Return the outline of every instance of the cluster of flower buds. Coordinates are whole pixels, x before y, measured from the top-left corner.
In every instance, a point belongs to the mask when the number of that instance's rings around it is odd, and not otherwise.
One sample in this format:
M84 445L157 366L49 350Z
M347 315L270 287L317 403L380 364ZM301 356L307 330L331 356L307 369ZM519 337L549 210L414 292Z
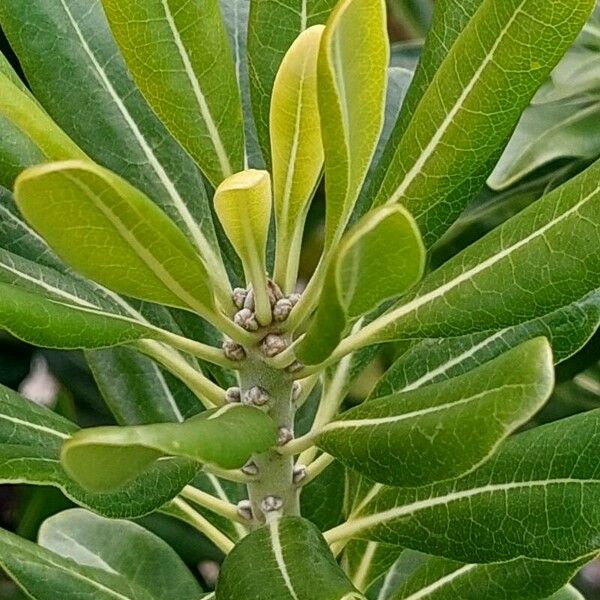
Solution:
M250 286L248 289L244 288L235 288L232 297L234 304L239 310L234 317L234 322L239 326L248 331L257 331L260 326L255 313L255 297L254 292ZM288 317L300 298L300 294L292 294L288 296L284 296L278 285L269 279L267 292L270 300L273 321L277 323L284 322Z

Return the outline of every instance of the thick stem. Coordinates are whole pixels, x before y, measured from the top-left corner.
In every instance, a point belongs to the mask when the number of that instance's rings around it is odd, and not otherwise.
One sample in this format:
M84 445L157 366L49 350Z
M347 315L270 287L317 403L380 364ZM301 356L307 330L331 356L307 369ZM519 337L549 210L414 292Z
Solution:
M272 497L281 503L280 513L287 515L300 515L299 496L299 488L294 482L294 461L292 456L283 456L274 448L265 453L256 455L252 459L258 469L256 479L247 486L254 517L260 523L266 522L267 511L263 505L266 498ZM285 372L271 368L258 358L249 357L240 373L240 386L243 394L257 386L266 392L269 398L265 408L283 433L287 430L293 435L293 429L295 409L292 397L293 381L290 375Z

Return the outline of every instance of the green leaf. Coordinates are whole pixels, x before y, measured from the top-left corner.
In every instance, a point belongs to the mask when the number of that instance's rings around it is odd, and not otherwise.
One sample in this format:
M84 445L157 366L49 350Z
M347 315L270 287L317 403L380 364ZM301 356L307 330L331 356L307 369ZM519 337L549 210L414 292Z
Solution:
M271 152L270 147L269 120L270 108L273 88L277 73L284 56L294 41L305 29L314 25L325 23L337 0L251 0L248 27L247 47L250 78L250 87L253 111L260 145L266 162L270 165Z
M110 517L134 518L152 512L171 500L196 474L198 467L196 463L181 459L157 462L150 469L117 492L94 494L83 489L67 475L60 463L60 451L62 444L78 430L77 426L49 410L34 403L5 388L0 388L0 483L26 483L34 485L49 485L60 488L68 497L78 504Z
M47 157L54 160L85 159L86 155L82 151L52 120L33 98L28 94L7 75L0 72L0 134L0 183L10 187L21 170L34 164L45 162Z
M8 331L18 338L33 344L49 348L73 349L110 347L149 337L160 337L159 332L131 318L119 316L96 308L92 305L77 305L29 293L15 286L0 283L0 327Z
M574 586L568 585L563 588L551 596L548 600L585 600L585 598Z
M411 33L415 36L423 36L429 28L431 22L433 10L433 0L390 0L389 5L394 16L399 23Z
M361 591L366 591L392 567L402 549L397 547L370 541L358 540L351 540L345 547L342 562L344 569L357 589Z
M362 187L383 126L389 55L385 3L381 0L344 0L339 3L327 22L320 49L318 61L318 84L319 106L325 157L326 215L325 246L335 243L342 233Z
M427 557L406 549L394 567L396 578L404 568L408 570L405 577L400 580L396 586L393 581L393 575L387 580L381 595L381 600L454 600L458 598L462 600L511 600L515 598L522 600L538 600L548 596L571 579L577 570L583 565L583 561L558 563L525 559L520 558L509 562L492 564L465 564L439 557ZM412 569L408 566L411 562L415 564Z
M14 69L10 62L2 52L0 52L0 73L9 79L11 83L15 85L21 92L25 93L28 97L36 102L35 98L31 92Z
M427 90L444 60L448 55L453 44L472 18L484 0L447 0L435 4L430 28L424 43L395 44L392 48L392 65L399 54L409 54L412 65L415 58L418 63L399 118L396 123L384 156L378 175L379 186L394 155L394 151L402 138L422 97Z
M317 529L308 521L299 517L285 517L281 519L274 519L266 526L254 532L242 540L225 559L217 585L216 600L232 600L240 598L260 598L266 600L356 600L365 599L352 586L336 563L334 558ZM309 578L306 569L307 563L311 565Z
M20 209L25 217L60 256L81 273L118 292L154 302L196 311L207 318L213 308L213 299L204 265L187 239L165 214L144 195L118 176L98 166L80 161L69 161L27 169L18 179L15 188L15 198Z
M399 204L371 211L345 236L337 249L328 271L316 314L305 336L296 349L297 357L306 364L317 364L327 359L333 349L337 346L348 323L374 309L388 299L399 296L416 284L421 279L425 266L425 253L418 229L413 219Z
M93 598L99 600L140 600L149 598L147 591L129 583L126 578L117 573L113 573L93 567L83 566L6 531L0 529L0 565L28 596L35 600L53 600L58 597L68 600L77 600L83 597Z
M96 0L48 0L42 3L24 3L19 0L1 0L0 5L0 22L38 100L64 131L96 162L122 176L156 202L183 231L205 259L216 281L226 281L226 274L219 252L201 172L190 156L171 136L147 104L132 80L111 32L101 3Z
M452 46L415 110L411 121L389 160L381 162L386 174L375 195L375 204L401 202L415 217L423 232L425 243L429 247L443 234L482 186L522 113L537 90L572 42L589 16L596 0L578 0L575 4L563 2L549 4L531 0L510 0L498 7L494 0L485 0Z
M276 255L274 279L280 284L286 293L294 292L305 222L311 200L320 177L323 165L323 145L320 128L317 89L317 60L324 27L317 24L303 32L290 47L282 62L274 84L270 115L270 129L272 156L273 187L276 229Z
M256 170L246 170L229 177L217 188L214 198L215 210L226 234L242 262L247 282L252 284L255 296L257 320L263 325L268 325L271 321L271 306L267 295L266 264L266 252L272 206L272 193L270 176L266 171Z
M234 60L236 75L241 96L244 119L247 162L247 167L260 169L264 168L265 164L258 141L258 136L252 112L250 93L250 78L248 66L247 44L250 7L250 1L241 2L234 0L221 0L220 3L222 15L229 34Z
M459 479L418 488L397 489L380 486L360 508L349 523L329 531L324 537L330 541L344 537L358 537L400 545L470 563L507 561L519 557L541 560L570 562L589 557L598 551L598 524L600 520L600 483L596 448L600 442L600 411L596 410L521 433L507 441L492 459L474 472Z
M538 318L573 303L600 286L600 237L600 188L598 184L600 162L529 207L446 263L426 278L409 298L365 327L356 335L341 343L332 360L345 353L366 345L394 339L449 337L471 333L501 329ZM501 293L502 303L497 302Z
M345 471L344 467L339 461L334 461L316 478L302 487L300 499L302 516L317 526L322 531L334 527L341 522L343 514Z
M276 442L276 427L270 418L257 408L229 405L222 408L205 412L182 423L169 423L124 427L100 427L81 430L64 442L61 452L61 461L66 471L84 488L95 492L108 491L119 488L159 461L167 458L180 457L229 469L241 468L253 454L265 451Z
M133 78L149 103L163 122L197 162L214 186L244 167L244 153L243 122L240 97L232 55L218 0L149 0L141 4L136 1L101 0L113 33L121 49Z
M554 372L550 347L545 338L536 338L465 374L424 388L370 401L343 414L336 420L326 425L318 436L317 443L322 449L353 469L375 481L400 486L419 486L457 477L474 469L488 460L508 436L532 417L550 397L554 383Z
M162 422L180 422L189 417L192 407L197 410L199 406L198 399L178 381L163 372L156 363L130 348L117 347L109 349L86 352L86 358L105 402L120 425L137 425Z
M116 573L124 577L130 585L138 586L146 592L147 596L157 600L170 600L176 598L195 600L201 593L198 583L177 554L161 539L140 526L129 521L108 519L81 509L71 509L50 518L43 523L39 531L38 542L42 547L66 559L70 559L80 566L95 568L108 573Z
M488 181L488 185L497 190L502 190L512 185L538 168L555 160L563 158L592 159L600 155L600 142L594 134L596 124L600 119L600 102L587 99L577 101L563 102L530 107L525 111L513 136L495 169Z
M555 363L562 362L574 354L586 344L598 329L600 322L600 290L595 290L576 302L547 316L496 332L449 338L432 339L420 341L413 345L398 358L378 382L371 395L374 399L402 391L407 391L463 374L525 341L534 337L543 336L547 337L551 344Z

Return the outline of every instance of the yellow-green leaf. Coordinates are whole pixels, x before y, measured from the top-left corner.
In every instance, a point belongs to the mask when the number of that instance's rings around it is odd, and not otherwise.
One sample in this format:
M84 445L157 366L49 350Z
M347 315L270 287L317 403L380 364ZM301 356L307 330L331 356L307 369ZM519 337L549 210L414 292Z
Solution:
M343 239L329 268L317 311L306 335L296 349L296 356L306 364L317 364L326 359L339 342L348 322L371 311L386 300L403 293L419 281L423 274L425 265L425 250L416 224L410 214L400 205L378 208L367 214Z
M217 0L102 0L103 5L113 32L135 81L149 103L163 122L197 162L213 185L217 185L226 177L243 168L244 162L244 142L242 108L231 50Z
M271 310L267 292L265 257L272 205L271 181L268 172L259 170L246 170L227 178L216 190L214 200L215 210L228 238L242 261L247 282L252 283L255 294L257 318L264 325L271 321Z
M341 234L360 191L373 155L383 126L389 54L385 4L382 0L343 0L332 13L326 25L318 59L319 102L325 155L326 207L326 244L331 245Z
M84 488L97 491L105 491L118 488L146 470L158 460L180 457L229 469L242 467L251 454L266 451L276 441L276 426L269 416L255 407L228 405L219 409L205 412L182 423L169 423L124 427L100 427L80 430L63 443L61 454L61 462L68 474Z
M46 240L62 259L84 275L113 290L140 299L195 311L208 318L212 316L213 299L204 265L186 237L160 209L141 192L113 173L90 162L78 161L65 161L31 168L23 172L16 182L15 191L16 201L25 218Z
M24 92L7 73L0 71L0 183L11 187L19 172L33 162L42 162L48 159L54 160L85 159L86 155L58 126L29 94Z
M304 225L310 202L321 173L323 164L323 147L320 128L317 89L317 59L324 26L316 25L302 32L284 57L275 81L271 103L270 122L274 202L277 234L276 249L275 280L288 292L292 292L296 278Z

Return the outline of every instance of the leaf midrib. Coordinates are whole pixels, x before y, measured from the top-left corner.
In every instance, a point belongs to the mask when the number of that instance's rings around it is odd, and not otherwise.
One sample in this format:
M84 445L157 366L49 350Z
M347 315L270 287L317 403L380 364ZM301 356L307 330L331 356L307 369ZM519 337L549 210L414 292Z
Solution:
M563 213L522 239L510 246L496 253L477 265L465 271L448 282L396 309L384 315L362 329L359 335L363 339L368 339L385 330L385 328L404 316L418 309L431 301L443 296L448 292L477 275L485 271L518 250L536 239L575 213L600 191L600 184L590 193Z
M455 118L474 89L477 83L489 65L493 63L496 52L510 31L518 16L523 13L523 8L529 0L522 0L500 34L469 82L464 88L457 101L447 115L427 145L395 191L391 195L387 203L392 204L398 202L432 157L435 150L442 140ZM430 210L432 205L430 202L425 210ZM415 217L421 216L419 213L415 213ZM431 85L435 85L435 78Z
M520 481L500 484L489 484L484 486L448 493L444 495L422 500L363 517L358 517L342 526L344 530L344 537L350 537L368 529L397 519L404 516L411 516L421 511L458 501L489 493L508 492L513 490L530 489L555 485L575 485L583 486L587 484L596 485L600 484L600 480L590 479L578 479L566 477L541 480ZM327 532L326 539L330 538L337 539L333 533L339 528L335 528Z
M459 400L406 413L399 415L393 415L385 417L335 421L330 423L323 428L322 433L325 433L329 431L348 428L375 427L386 424L396 423L443 411L474 402L486 396L506 390L532 388L536 387L536 383L522 383L520 384L507 384L485 390L475 395L459 399Z
M206 315L206 309L175 280L143 242L139 241L133 232L127 227L113 210L87 185L66 172L62 174L85 194L96 208L108 219L124 242L130 246L141 260L160 281L183 302L188 306L195 309L202 315ZM123 200L117 190L105 181L119 196Z
M196 222L178 191L147 141L110 80L106 72L99 62L84 36L82 31L74 17L65 0L59 0L72 27L81 43L83 49L90 60L105 88L119 110L142 151L177 209L201 254L207 261L221 272L222 263L216 256L209 242Z
M204 122L206 125L209 135L217 156L223 177L223 179L233 174L233 169L230 162L218 129L211 112L192 64L190 56L183 42L167 0L161 0L167 23L173 37L174 42L183 65L185 74L189 81L191 86Z

